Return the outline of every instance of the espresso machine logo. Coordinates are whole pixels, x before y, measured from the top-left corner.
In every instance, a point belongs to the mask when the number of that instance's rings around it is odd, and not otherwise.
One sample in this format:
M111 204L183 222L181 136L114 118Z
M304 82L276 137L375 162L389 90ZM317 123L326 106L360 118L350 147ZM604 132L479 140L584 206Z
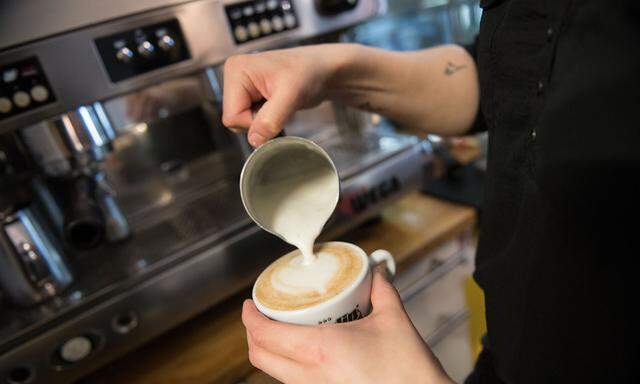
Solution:
M345 194L341 199L338 206L339 211L348 215L354 215L360 213L377 204L397 192L401 189L401 182L395 175L369 188L365 188Z

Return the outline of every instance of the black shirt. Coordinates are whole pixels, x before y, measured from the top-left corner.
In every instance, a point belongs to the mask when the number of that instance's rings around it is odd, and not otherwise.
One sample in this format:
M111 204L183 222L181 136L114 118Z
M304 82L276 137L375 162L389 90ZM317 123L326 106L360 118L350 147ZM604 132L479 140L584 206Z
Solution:
M640 307L640 273L636 261L640 256L640 70L640 7L637 0L566 1L562 0L481 0L484 11L476 47L481 93L481 113L478 125L489 129L488 180L475 277L485 293L488 334L486 349L470 382L541 383L640 383Z

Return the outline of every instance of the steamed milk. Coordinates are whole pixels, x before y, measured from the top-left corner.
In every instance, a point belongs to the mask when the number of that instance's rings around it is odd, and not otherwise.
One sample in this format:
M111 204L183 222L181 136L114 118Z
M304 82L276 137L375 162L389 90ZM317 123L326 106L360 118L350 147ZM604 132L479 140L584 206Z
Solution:
M306 297L304 303L326 300L325 296L334 294L336 288L343 289L345 281L355 279L353 271L346 273L344 268L352 268L360 260L346 251L326 250L320 249L314 254L314 243L335 208L339 194L339 181L334 169L321 155L302 148L274 155L261 166L269 168L260 174L264 176L252 185L252 193L261 198L255 200L255 212L260 212L260 220L289 243L297 247L300 252L295 252L280 259L270 266L259 278L258 291L268 296L284 298L295 307L299 307L295 298Z
M256 200L255 211L261 213L260 219L287 242L295 246L301 251L304 258L300 265L308 265L316 262L316 257L313 253L313 246L316 239L335 208L339 194L339 180L332 166L321 155L302 148L298 150L290 150L280 154L276 154L262 165L269 168L267 172L263 172L264 176L253 185L253 193L261 198ZM322 267L318 264L317 269Z

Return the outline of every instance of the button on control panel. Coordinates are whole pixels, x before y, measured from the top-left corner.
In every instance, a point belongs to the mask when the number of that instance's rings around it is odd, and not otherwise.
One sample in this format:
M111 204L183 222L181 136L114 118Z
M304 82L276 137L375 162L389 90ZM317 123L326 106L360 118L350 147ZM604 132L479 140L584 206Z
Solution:
M63 343L59 350L60 356L64 362L70 363L74 363L84 359L92 352L93 346L91 341L88 337L84 336L79 336L70 339Z
M177 19L173 19L165 22L122 32L112 35L96 39L95 44L102 59L107 72L112 82L118 82L147 72L190 59L190 54Z
M0 66L0 121L10 117L50 103L54 102L55 98L40 63L36 57L32 57L20 61Z
M242 2L226 6L226 12L234 41L238 44L245 43L263 37L272 35L289 30L297 28L299 24L293 5L292 0L256 0L252 1Z

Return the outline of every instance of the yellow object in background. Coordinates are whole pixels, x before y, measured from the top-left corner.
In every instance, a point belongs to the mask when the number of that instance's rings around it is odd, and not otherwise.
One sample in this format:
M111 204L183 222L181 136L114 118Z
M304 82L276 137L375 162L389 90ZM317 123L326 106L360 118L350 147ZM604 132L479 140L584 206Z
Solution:
M484 295L482 290L476 283L470 275L464 280L464 286L465 296L469 313L469 326L470 344L474 363L482 349L481 338L487 331L486 323Z

